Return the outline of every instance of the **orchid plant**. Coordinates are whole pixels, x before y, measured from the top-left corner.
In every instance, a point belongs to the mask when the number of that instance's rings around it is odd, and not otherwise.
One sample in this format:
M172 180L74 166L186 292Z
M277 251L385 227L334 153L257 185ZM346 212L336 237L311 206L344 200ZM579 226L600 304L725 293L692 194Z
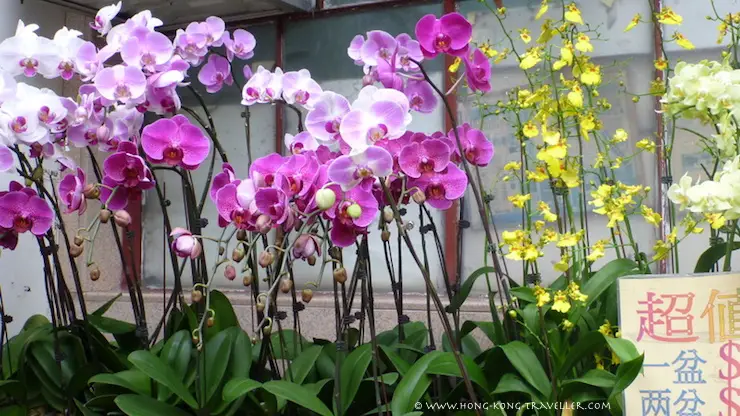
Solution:
M16 35L0 43L0 170L15 172L21 180L0 193L0 246L15 250L20 233L34 234L44 260L52 323L30 325L4 349L3 374L8 379L30 367L42 382L40 395L7 390L12 403L26 405L41 396L56 410L74 408L85 414L112 410L102 398L116 385L115 407L130 415L173 414L187 408L199 414L280 413L294 405L321 414L409 414L428 391L438 400L542 402L609 401L618 413L620 392L635 378L643 360L627 341L619 339L611 293L617 276L649 271L651 264L632 235L630 218L650 187L620 183L613 174L622 162L611 158L609 147L626 140L624 129L609 136L600 131L598 116L610 106L594 99L602 82L601 69L587 55L593 49L576 5L564 5L560 21L547 20L537 44L522 53L508 31L504 52L472 42L473 25L460 13L422 16L411 35L373 30L348 41L347 55L357 66L363 87L355 98L324 90L307 69L291 72L247 64L257 46L254 36L244 29L229 30L218 16L195 22L169 36L157 30L163 23L146 10L120 22L121 2L101 9L90 26L106 41L99 44L83 40L79 31L63 28L50 40L36 34L38 26L19 23ZM479 172L492 162L495 148L480 126L458 122L449 101L457 93L479 98L491 90L492 65L515 55L530 87L513 90L494 112L481 103L481 117L500 116L512 122L522 145L521 159L504 165L508 180L518 180L522 192L508 199L523 212L522 228L496 233L489 189ZM285 135L286 151L248 160L248 175L240 179L218 137L216 125L201 93L192 84L196 79L210 95L234 87L241 92L249 147L249 110L255 105L280 105L298 114L298 133ZM150 335L140 279L128 264L121 231L131 238L130 206L139 202L146 191L161 205L175 282L161 318ZM76 259L84 253L91 280L101 276L92 254L100 226L112 225L135 319L134 325L103 316L110 304L88 314ZM467 279L447 275L444 252L431 210L456 209L466 194L473 199L485 236L485 264ZM336 340L310 343L300 333L300 313L310 302L328 267L332 269ZM381 238L400 325L376 335L369 240ZM402 247L406 247L426 285L428 328L403 314ZM227 298L213 286L222 277L233 281L238 275L253 301L253 329L242 332ZM491 322L460 322L460 310L477 278L486 276ZM182 183L186 223L172 224L161 182L164 174L176 176ZM83 80L75 100L30 86L21 80L35 76ZM574 217L574 205L607 217L611 239L591 242L588 229ZM443 106L452 126L448 131L418 132L408 130L413 117ZM581 143L591 138L600 149L593 169L600 182L587 198ZM450 69L454 87L445 93L429 76L424 64L445 57L455 62ZM541 283L540 259L547 244L556 246L562 258L553 268L563 276L549 287ZM64 216L94 208L100 211L89 226L74 232L64 225ZM595 372L609 372L609 381L589 397L572 388ZM435 246L446 286L443 300L430 273L431 247ZM531 201L531 183L549 181L555 204ZM297 261L315 267L318 278L299 287L292 270ZM94 172L85 172L68 156L70 148L87 148ZM80 360L59 370L41 367L60 350ZM80 362L95 365L100 374L69 387ZM206 202L216 206L218 231L211 234L203 215ZM422 245L412 243L410 210L418 209ZM294 330L282 327L289 312L279 307L278 296L291 297ZM470 333L479 327L495 345L483 352ZM191 303L185 301L182 277L186 265L192 270ZM612 248L619 259L598 271L594 263ZM524 274L520 280L509 274L506 261L522 261ZM218 244L214 264L207 264L204 239ZM191 172L206 170L208 186L197 190ZM655 224L663 220L643 204L638 213ZM193 93L201 108L184 106L180 93ZM12 345L31 352L28 363L9 352ZM345 265L343 249L357 250L355 265ZM444 333L437 338L431 323L436 312ZM503 29L506 9L490 7ZM367 402L358 391L369 373L369 393ZM112 333L118 344L110 346L101 333ZM541 135L534 155L526 144ZM66 287L65 273L70 273L76 290ZM579 154L571 154L569 141L579 143ZM44 347L30 348L37 336ZM547 0L536 17L547 14ZM524 44L532 39L520 31ZM83 341L69 344L70 335Z

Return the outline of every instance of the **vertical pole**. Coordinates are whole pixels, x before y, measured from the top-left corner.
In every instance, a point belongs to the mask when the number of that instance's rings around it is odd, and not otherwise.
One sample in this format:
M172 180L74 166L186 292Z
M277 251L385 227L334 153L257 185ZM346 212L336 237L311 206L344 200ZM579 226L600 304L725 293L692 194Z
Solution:
M275 130L276 137L275 138L275 151L280 154L283 154L284 124L284 105L278 102L275 106L275 121L276 125ZM284 35L284 19L279 18L276 22L276 36L275 59L275 66L282 68L284 64L283 59Z
M444 218L444 248L447 262L445 266L447 270L447 276L453 286L459 278L457 274L459 258L457 249L458 231L458 217L459 201L455 201L451 207L445 211ZM454 82L453 75L449 73L447 69L454 61L454 57L445 54L444 59L443 75L444 83L444 91L448 91L452 87ZM450 13L456 10L455 0L444 0L443 5L443 13ZM449 104L453 114L457 114L457 99L456 95L452 95ZM444 125L445 131L451 130L453 125L452 120L445 114L445 121Z

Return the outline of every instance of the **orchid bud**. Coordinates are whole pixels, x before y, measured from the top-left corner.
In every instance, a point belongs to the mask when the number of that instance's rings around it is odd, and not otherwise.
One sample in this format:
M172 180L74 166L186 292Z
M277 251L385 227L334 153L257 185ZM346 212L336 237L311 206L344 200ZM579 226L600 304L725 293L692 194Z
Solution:
M237 246L232 252L232 260L238 263L242 261L246 255L245 251L242 246Z
M225 267L224 272L224 277L230 281L235 279L236 275L236 271L233 265L230 264Z
M76 235L73 241L75 245L82 246L84 243L84 238L78 235Z
M265 268L272 264L274 260L274 256L271 252L267 251L262 251L264 252L261 252L259 257L258 262L261 267Z
M89 276L92 281L96 281L100 278L101 274L100 270L97 266L93 265L93 266L89 271Z
M390 240L391 235L390 231L386 230L383 230L381 233L381 237L382 241L386 242Z
M271 325L266 325L263 329L263 334L266 336L270 336L271 334L272 329L272 325L270 324Z
M169 234L173 239L171 247L178 257L195 259L202 253L202 247L200 241L189 231L181 227L177 227Z
M290 293L291 290L293 286L293 284L292 280L288 279L282 279L279 286L281 292L285 294Z
M83 189L83 195L88 199L98 199L100 195L100 191L99 187L93 184L86 184L84 188Z
M83 252L83 246L76 244L74 244L70 246L69 250L69 254L74 258L76 258L80 256Z
M375 80L375 78L372 73L368 74L367 74L362 77L362 85L365 86L369 86L374 84Z
M110 219L112 214L110 210L106 209L101 209L99 213L99 218L100 222L104 224L107 223Z
M243 286L247 287L251 285L253 280L253 276L250 274L245 274L243 277L242 284L243 282Z
M334 270L333 275L335 282L341 284L347 281L347 273L345 268L341 267Z
M194 303L198 303L202 301L203 295L201 291L196 289L193 289L191 292L191 301Z
M389 206L385 206L383 209L383 220L387 223L391 223L394 219L394 214L392 208Z
M265 308L265 304L263 302L259 302L256 304L256 308L257 312L263 312Z
M316 257L317 256L311 255L306 258L307 263L311 266L313 266L315 265L317 260Z
M516 310L512 309L508 311L508 315L512 318L516 318L517 317L517 313Z
M362 209L360 205L356 203L353 203L353 204L348 207L347 207L346 211L349 216L354 219L355 219L359 218L362 214Z
M316 203L318 208L322 211L327 210L333 206L336 201L336 195L333 190L326 188L322 188L317 191L315 197Z
M207 322L207 326L209 327L213 327L215 323L215 320L212 316L208 318Z
M219 246L218 251L219 256L223 255L225 252L225 247L223 246Z
M270 217L262 213L257 219L255 223L255 227L260 233L264 234L268 233L271 229L272 225L272 221Z
M113 214L114 221L118 226L124 228L131 224L132 219L130 214L125 210L118 210Z
M247 232L244 230L238 230L236 234L236 237L238 241L246 241L247 239Z
M417 190L417 191L413 193L412 198L416 203L420 205L424 203L426 199L425 193L420 190Z
M96 138L100 141L107 141L110 136L110 129L104 124L103 124L96 129Z
M301 297L303 302L305 303L309 303L312 299L313 295L313 291L310 289L304 289L301 293Z

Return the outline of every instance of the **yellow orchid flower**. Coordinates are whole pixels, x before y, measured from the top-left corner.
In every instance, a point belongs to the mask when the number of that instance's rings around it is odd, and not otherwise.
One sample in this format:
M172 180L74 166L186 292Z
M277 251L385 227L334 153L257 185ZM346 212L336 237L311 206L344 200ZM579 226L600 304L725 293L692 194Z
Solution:
M676 13L669 7L664 7L660 12L656 14L656 16L661 24L672 25L680 25L684 19Z
M691 50L695 48L695 47L691 41L690 41L686 38L681 33L677 32L675 32L673 36L673 40L682 48L687 50Z
M539 9L535 17L535 20L539 20L547 11L549 7L548 4L548 0L543 0Z
M643 150L651 153L655 152L656 148L656 143L648 138L644 138L636 143L636 147Z
M570 3L566 8L565 17L566 20L573 23L583 25L584 23L580 11L574 3Z
M630 22L624 30L624 32L627 32L631 30L639 24L641 20L642 17L638 12L631 20Z
M532 39L529 30L525 28L521 29L519 29L519 33L520 37L525 44L526 44L530 43Z
M531 194L518 194L516 195L512 195L507 198L512 204L513 205L518 208L523 208L525 203L530 200L531 200Z
M557 291L554 297L554 301L553 303L552 310L563 313L567 313L570 309L571 305L565 292L561 290L562 291Z
M575 48L580 51L584 53L591 52L593 51L593 47L588 36L582 33L580 33L577 38L577 41L575 45Z

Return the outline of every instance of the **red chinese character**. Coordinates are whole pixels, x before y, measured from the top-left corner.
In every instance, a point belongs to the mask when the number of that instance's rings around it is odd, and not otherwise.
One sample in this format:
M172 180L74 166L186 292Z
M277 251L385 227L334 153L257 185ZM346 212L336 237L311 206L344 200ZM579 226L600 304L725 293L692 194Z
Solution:
M647 292L647 300L638 302L639 305L644 305L645 309L636 311L640 315L640 330L637 338L639 342L645 335L656 340L666 342L690 342L698 340L698 336L693 336L693 315L690 314L693 304L694 293L678 294L663 294L657 297L655 292Z

